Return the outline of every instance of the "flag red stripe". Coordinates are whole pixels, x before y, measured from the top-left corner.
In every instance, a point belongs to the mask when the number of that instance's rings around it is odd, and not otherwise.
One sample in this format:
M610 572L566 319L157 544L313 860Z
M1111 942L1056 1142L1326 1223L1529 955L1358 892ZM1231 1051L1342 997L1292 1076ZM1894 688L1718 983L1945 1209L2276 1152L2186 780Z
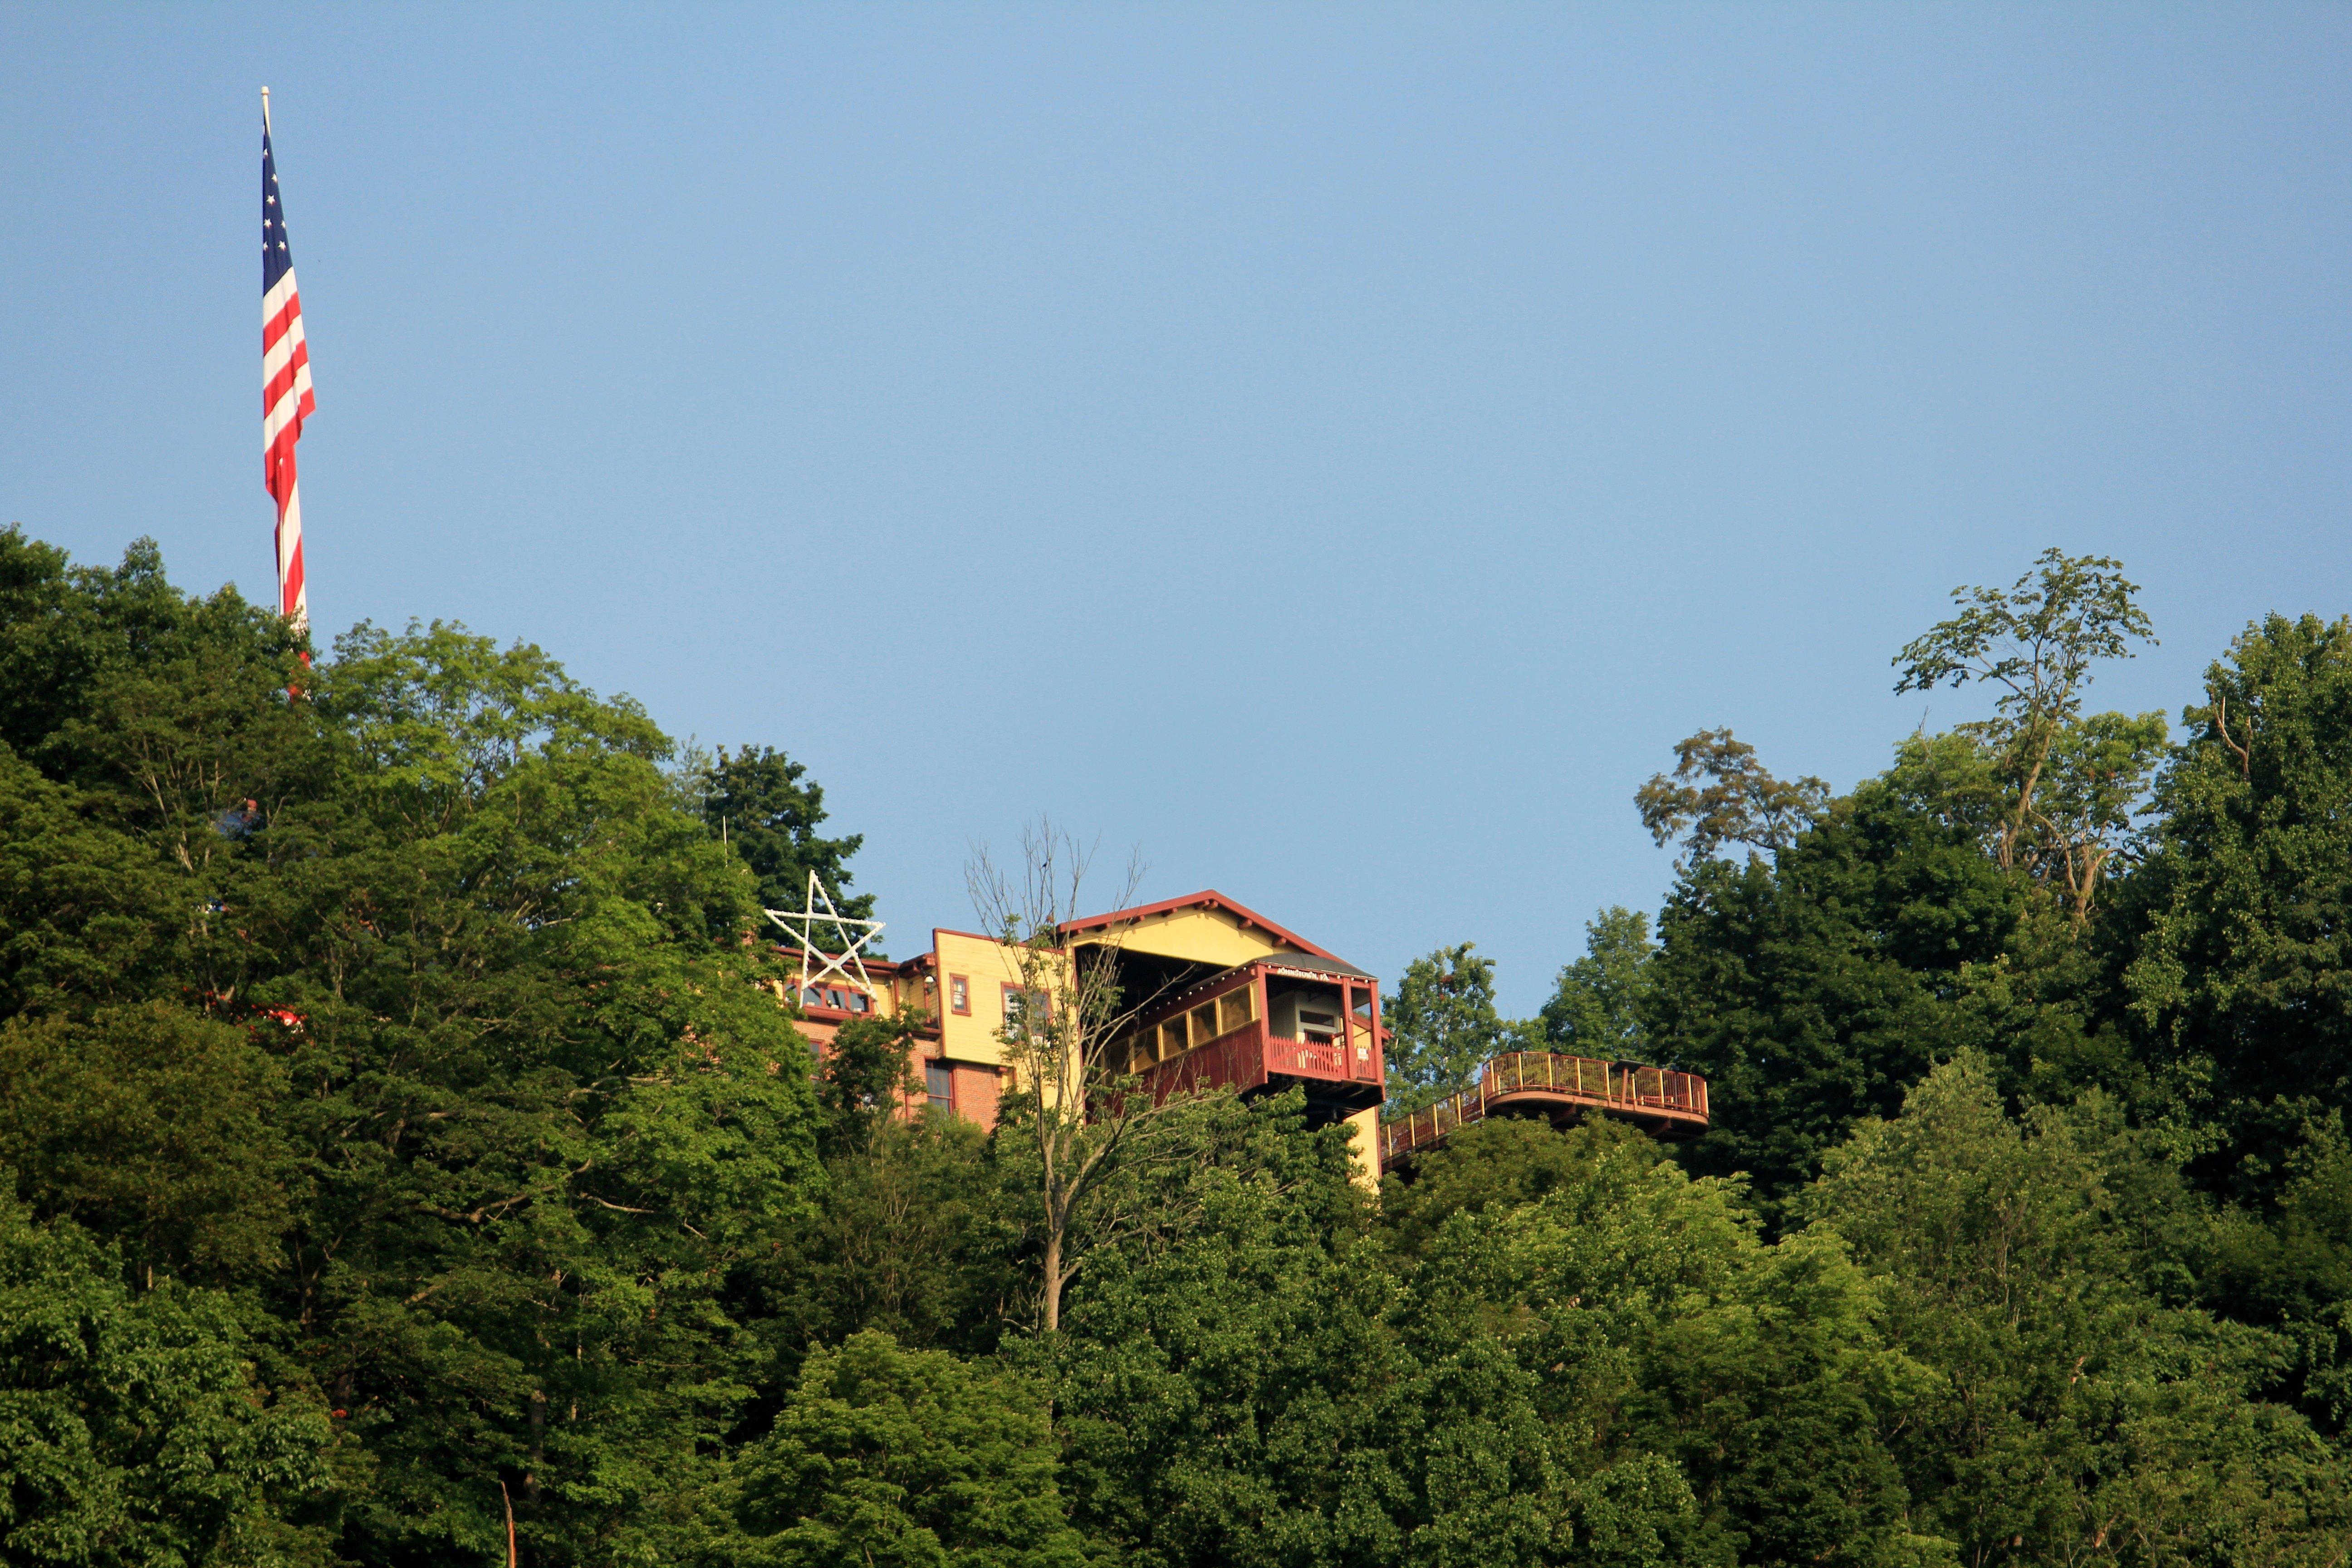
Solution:
M286 564L280 589L281 596L280 613L290 617L302 606L305 578L301 541L297 537L290 558Z
M263 341L266 354L300 316L299 292L289 294L284 306L273 316L265 321L263 329Z
M296 384L299 372L307 367L309 361L306 344L298 344L285 365L265 384L263 405L266 416ZM302 416L315 410L311 395L306 390L303 402L307 405L299 413Z
M285 366L265 384L263 405L265 415L271 411L295 384L298 372L308 365L307 345L298 345ZM306 405L298 417L314 411L314 404L307 392L304 400Z
M265 452L265 487L276 502L282 517L288 497L291 494L297 475L296 446L299 432L299 423L290 423Z

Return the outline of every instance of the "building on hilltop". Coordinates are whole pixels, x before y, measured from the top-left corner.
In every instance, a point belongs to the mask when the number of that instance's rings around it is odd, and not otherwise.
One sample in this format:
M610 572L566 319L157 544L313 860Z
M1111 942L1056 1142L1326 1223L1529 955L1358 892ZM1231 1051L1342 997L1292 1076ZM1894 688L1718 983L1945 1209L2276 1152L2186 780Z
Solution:
M1213 889L1067 922L1060 928L1064 952L1074 964L1115 964L1115 983L1135 1013L1110 1047L1154 1094L1228 1086L1244 1093L1301 1087L1315 1121L1347 1121L1367 1180L1380 1169L1376 1120L1385 1072L1377 978ZM910 1110L927 1103L991 1128L1009 1081L1001 1033L1026 994L1016 951L986 935L937 928L929 952L901 961L866 958L861 980L830 972L810 981L799 997L804 1031L822 1052L851 1018L918 1013L928 1021L916 1036L922 1091L910 1100Z
M1301 1089L1313 1121L1349 1124L1360 1179L1372 1184L1386 1171L1410 1172L1414 1159L1463 1127L1494 1115L1540 1116L1559 1125L1595 1113L1628 1121L1664 1140L1698 1137L1709 1125L1708 1085L1698 1074L1543 1051L1507 1052L1484 1064L1465 1091L1412 1115L1381 1125L1386 1046L1376 977L1223 895L1212 890L1063 923L1055 963L1115 965L1112 982L1130 1011L1108 1049L1154 1097L1226 1086L1244 1094ZM1009 1022L1033 994L1024 980L1021 951L985 935L938 929L930 951L904 961L822 962L800 994L803 1030L823 1053L846 1022L863 1016L916 1016L920 1089L908 1097L908 1115L929 1105L991 1128L1012 1078L1003 1039Z

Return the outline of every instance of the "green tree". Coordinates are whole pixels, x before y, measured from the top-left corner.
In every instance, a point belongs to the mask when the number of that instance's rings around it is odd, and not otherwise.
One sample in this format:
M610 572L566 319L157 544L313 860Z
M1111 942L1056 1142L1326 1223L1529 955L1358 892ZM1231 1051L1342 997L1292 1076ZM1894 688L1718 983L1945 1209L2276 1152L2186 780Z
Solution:
M1063 931L1085 912L1091 849L1042 820L1024 834L1017 874L998 867L982 846L967 865L967 881L982 927L1001 943L1018 983L1019 1007L1010 1008L998 1037L1010 1086L1000 1100L997 1152L1008 1194L1034 1249L1036 1321L1045 1333L1057 1332L1066 1293L1098 1247L1121 1237L1153 1230L1160 1219L1138 1195L1137 1175L1160 1163L1192 1156L1186 1141L1167 1136L1192 1097L1140 1093L1130 1066L1128 1027L1159 997L1125 994L1114 951L1101 945L1074 956L1064 945ZM1130 905L1143 872L1139 860L1130 859L1123 887L1108 902L1114 909Z
M1417 1257L1453 1215L1513 1208L1591 1182L1596 1161L1619 1155L1621 1143L1656 1158L1665 1157L1657 1145L1623 1123L1598 1117L1568 1136L1540 1119L1501 1116L1465 1125L1414 1162L1409 1181L1392 1174L1383 1180L1381 1199L1381 1234L1390 1246Z
M1912 1521L1900 1471L1883 1436L1918 1395L1922 1371L1883 1342L1876 1290L1837 1246L1802 1237L1764 1246L1732 1183L1692 1179L1641 1140L1597 1125L1549 1135L1571 1147L1575 1169L1533 1202L1457 1211L1423 1245L1394 1322L1412 1370L1393 1398L1400 1464L1437 1507L1413 1533L1416 1559L1442 1540L1454 1561L1755 1563L1919 1563L1938 1561L1947 1549ZM1450 1149L1426 1173L1443 1179Z
M1746 844L1751 855L1778 853L1820 816L1831 796L1828 784L1810 775L1786 783L1763 769L1753 748L1737 740L1729 728L1701 731L1675 744L1678 763L1672 774L1656 773L1636 792L1635 800L1643 823L1661 847L1681 838L1689 862L1715 858L1728 843Z
M823 1119L819 1149L827 1155L861 1150L906 1110L909 1098L920 1086L909 1068L916 1040L931 1021L911 1009L887 1016L871 1015L846 1019L825 1051L817 1073L817 1100Z
M753 920L751 876L676 799L658 766L667 742L632 703L597 700L535 648L507 648L439 625L394 636L366 628L340 640L306 705L335 728L347 769L322 796L290 803L236 862L226 900L240 922L200 946L218 982L300 1019L287 1043L286 1125L314 1194L299 1214L286 1309L376 1464L371 1490L350 1510L347 1552L393 1562L499 1549L505 1480L526 1547L541 1562L599 1560L635 1519L695 1478L751 1392L751 1346L724 1310L730 1270L771 1252L818 1180L810 1054L736 938Z
M1391 1034L1387 1047L1387 1099L1381 1110L1384 1118L1405 1115L1457 1093L1469 1084L1479 1067L1501 1047L1507 1028L1494 1002L1494 962L1473 955L1474 943L1465 943L1412 961L1383 1012L1383 1023Z
M1564 966L1536 1022L1544 1047L1601 1058L1640 1059L1647 1049L1642 1017L1652 984L1649 966L1655 951L1645 913L1612 905L1586 923L1586 955Z
M845 864L863 844L862 835L826 839L816 831L827 816L822 786L806 777L806 767L772 748L746 746L732 753L720 747L697 780L703 818L730 845L757 878L757 897L761 907L794 910L803 907L810 874L815 873L845 917L871 919L873 895L850 896L845 891L853 878Z
M887 1334L869 1330L812 1354L772 1432L743 1455L737 1514L744 1536L724 1560L782 1568L1079 1568L1089 1557L1060 1500L1056 1446L1042 1397L1008 1371L973 1367L943 1352L904 1349Z
M135 540L116 569L72 566L64 552L25 537L14 524L0 531L0 741L55 778L88 784L105 782L164 812L188 804L184 790L203 791L207 769L186 752L199 731L216 764L234 741L273 731L264 750L286 758L283 731L295 710L283 694L303 641L283 619L225 589L205 599L185 595L171 585L153 541ZM176 716L141 688L158 675L168 675L186 710ZM135 776L142 756L151 764L146 777ZM267 767L268 756L247 755L245 761ZM225 791L210 798L230 805Z
M329 1423L314 1394L260 1386L254 1377L247 1331L229 1297L168 1282L136 1296L121 1282L121 1264L68 1223L38 1227L20 1204L0 1198L0 1551L11 1563L143 1568L331 1561L320 1531L289 1522L302 1502L326 1488Z
M19 1017L0 1025L0 1163L15 1170L18 1193L45 1215L64 1215L118 1242L133 1271L152 1283L155 1271L199 1274L218 1282L275 1276L284 1264L295 1151L275 1124L287 1087L284 1065L253 1037L258 1030L282 1027L264 1019L248 1030L161 1003L101 1010L87 1019Z
M1350 1183L1345 1128L1306 1128L1303 1097L1296 1092L1248 1105L1221 1094L1183 1104L1165 1130L1181 1141L1189 1157L1126 1170L1132 1205L1156 1221L1102 1246L1074 1289L1061 1335L1008 1348L1050 1375L1067 1443L1067 1484L1079 1526L1138 1565L1392 1562L1401 1528L1387 1512L1394 1485L1375 1405L1391 1372L1380 1323L1391 1289L1361 1244L1366 1205Z
M2082 716L2084 695L2098 661L2131 657L2133 642L2156 640L2118 561L2098 556L2071 557L2053 548L2010 588L1972 587L1953 590L1962 612L1931 628L1895 655L1898 693L1983 682L2000 688L1994 716L1954 731L1979 749L1985 775L2000 788L1988 846L2003 868L2022 868L2065 901L2078 928L2087 921L2099 886L2126 851L2132 814L2163 753L2167 731L2161 714Z
M188 908L173 910L175 880L142 838L113 825L106 795L51 782L15 753L0 752L0 1007L11 1014L85 1007L110 998L140 997L170 988L176 969L184 964Z
M1917 806L1897 772L1865 783L1771 862L1697 861L1679 879L1664 912L1646 1020L1659 1056L1707 1076L1715 1123L1693 1152L1694 1168L1714 1173L1749 1173L1759 1197L1774 1205L1800 1189L1859 1118L1896 1112L1905 1091L1937 1058L1967 1043L1985 1043L1987 1021L1971 988L1999 977L2029 907L2026 886L1983 854L1971 832Z
M1898 1119L1861 1124L1801 1203L1815 1226L1843 1238L1883 1281L1894 1341L1937 1374L1934 1395L1911 1412L1901 1446L1916 1498L1967 1560L2069 1563L2103 1552L2135 1562L2323 1561L2352 1537L2347 1471L2294 1415L2256 1398L2280 1347L2270 1336L2162 1303L2142 1287L2113 1178L2132 1145L2099 1138L2083 1113L2041 1109L2021 1123L2004 1113L1988 1058L1964 1051L1913 1089Z
M2352 1422L2352 1143L2336 1117L2308 1126L2304 1142L2287 1157L2285 1178L2268 1205L2231 1205L2219 1217L2197 1284L2201 1300L2231 1316L2273 1328L2294 1349L2288 1378L2306 1415L2341 1444Z
M2352 1104L2352 620L2272 617L2244 632L2207 672L2207 702L2184 715L2193 732L2158 787L2155 851L2130 889L2131 921L2138 929L2126 977L2132 1012L2172 1074L2184 1114L2218 1130L2224 1142L2203 1164L2207 1175L2254 1198L2276 1189L2306 1122Z
M760 984L777 977L746 937L759 922L756 878L677 798L667 741L635 704L587 692L535 647L499 648L451 625L355 629L287 696L296 643L281 621L235 599L179 595L144 544L116 572L88 571L15 535L0 537L0 665L23 680L62 682L6 708L13 757L0 762L0 975L23 1015L0 1036L0 1131L28 1196L120 1236L138 1279L186 1271L246 1282L245 1305L274 1323L256 1363L301 1369L329 1390L351 1463L334 1549L360 1561L401 1564L504 1551L503 1482L535 1561L606 1561L676 1499L695 1495L758 1389L769 1347L729 1312L759 1298L738 1275L773 1254L821 1182L808 1048Z
M985 1265L1003 1252L1008 1240L994 1206L997 1175L986 1135L969 1122L925 1110L908 1119L920 1084L909 1070L914 1042L926 1025L920 1014L853 1018L841 1026L817 1068L818 1145L827 1178L811 1210L784 1231L769 1257L748 1263L739 1283L753 1329L773 1358L761 1383L793 1377L812 1344L837 1345L852 1333L874 1327L916 1347L992 1348L994 1321L1013 1291L1010 1277Z
M856 1141L829 1140L825 1184L810 1215L788 1227L773 1252L740 1270L741 1285L753 1295L740 1313L773 1357L761 1382L790 1381L812 1344L835 1345L868 1327L884 1331L904 1344L971 1355L993 1352L1009 1319L1022 1317L1026 1272L1019 1250L1022 1230L990 1137L969 1121L928 1110L912 1120L884 1119Z

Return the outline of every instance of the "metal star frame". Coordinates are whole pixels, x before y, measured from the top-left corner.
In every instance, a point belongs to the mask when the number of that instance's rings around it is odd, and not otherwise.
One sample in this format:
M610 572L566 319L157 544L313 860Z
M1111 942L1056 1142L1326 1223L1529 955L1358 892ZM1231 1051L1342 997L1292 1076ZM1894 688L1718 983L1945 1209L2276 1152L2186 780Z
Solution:
M762 910L768 918L800 943L802 965L800 986L803 993L833 974L870 996L877 994L860 952L881 933L887 922L843 916L814 871L810 872L803 911ZM821 924L834 927L843 950L836 954L821 951L814 941L814 931ZM823 961L813 975L809 967L812 960ZM853 929L863 931L853 937Z

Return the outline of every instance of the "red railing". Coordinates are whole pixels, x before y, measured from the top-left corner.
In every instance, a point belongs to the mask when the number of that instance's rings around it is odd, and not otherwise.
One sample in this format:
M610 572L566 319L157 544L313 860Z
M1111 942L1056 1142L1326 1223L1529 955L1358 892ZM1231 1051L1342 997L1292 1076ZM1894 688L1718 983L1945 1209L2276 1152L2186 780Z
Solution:
M1349 1077L1345 1048L1336 1041L1301 1041L1268 1035L1265 1041L1265 1071L1324 1079L1339 1079Z
M1709 1116L1706 1081L1697 1074L1546 1052L1517 1052L1499 1055L1485 1064L1473 1088L1426 1110L1381 1125L1381 1157L1383 1169L1404 1155L1439 1142L1456 1129L1507 1106L1588 1108L1650 1123L1658 1131L1686 1137L1706 1131Z
M1328 1042L1296 1040L1269 1034L1263 1020L1255 1020L1143 1071L1143 1081L1156 1099L1211 1087L1229 1086L1244 1090L1265 1086L1270 1077L1278 1075L1335 1082L1376 1084L1380 1067L1378 1053L1368 1048L1363 1062L1351 1062L1349 1047L1336 1039Z

